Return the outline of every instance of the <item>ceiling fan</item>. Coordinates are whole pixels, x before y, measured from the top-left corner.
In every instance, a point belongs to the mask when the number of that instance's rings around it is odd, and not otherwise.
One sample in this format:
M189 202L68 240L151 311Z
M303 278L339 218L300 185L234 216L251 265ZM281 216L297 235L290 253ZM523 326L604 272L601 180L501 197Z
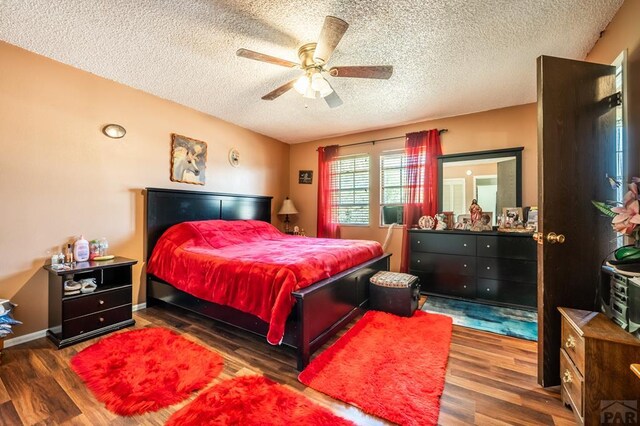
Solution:
M237 56L290 68L300 68L304 73L301 77L294 79L279 87L262 97L263 100L273 100L282 95L293 88L306 98L315 98L319 96L325 99L331 109L340 106L343 102L322 74L327 73L332 77L368 78L373 79L389 79L393 72L393 66L342 66L327 68L326 66L333 52L348 28L349 24L343 20L332 16L327 15L317 43L308 43L301 46L298 50L299 64L294 62L242 48L236 51Z

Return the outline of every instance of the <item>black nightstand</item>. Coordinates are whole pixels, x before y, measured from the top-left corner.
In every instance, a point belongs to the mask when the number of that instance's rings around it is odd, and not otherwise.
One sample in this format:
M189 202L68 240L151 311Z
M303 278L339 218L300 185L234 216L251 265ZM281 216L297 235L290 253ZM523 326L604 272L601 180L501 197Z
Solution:
M136 264L137 260L120 257L106 261L98 261L78 262L73 270L58 271L52 269L50 264L43 267L49 272L49 310L47 335L56 345L59 349L93 337L136 324L132 317L132 266ZM68 296L64 296L64 281L71 279L77 281L87 278L95 278L97 286L95 292Z

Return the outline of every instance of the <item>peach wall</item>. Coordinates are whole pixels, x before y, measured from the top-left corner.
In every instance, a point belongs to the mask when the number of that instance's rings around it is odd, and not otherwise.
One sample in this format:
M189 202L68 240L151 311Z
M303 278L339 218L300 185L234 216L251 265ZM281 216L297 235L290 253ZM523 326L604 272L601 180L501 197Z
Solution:
M0 297L10 298L19 304L17 316L25 325L15 327L18 336L47 328L47 275L41 268L51 251L80 233L92 239L107 236L113 253L141 260L134 270L134 305L145 301L145 290L139 286L143 270L143 187L157 187L267 195L274 196L273 208L279 205L288 191L289 146L283 143L177 104L99 77L4 43L0 43L0 188L2 198L0 229ZM169 182L170 136L172 131L208 142L207 183L205 187ZM101 134L101 127L109 122L119 123L127 129L127 135L121 140L110 139ZM237 147L241 155L241 166L235 169L228 164L227 155L230 147Z
M370 153L371 160L370 226L342 226L342 238L353 238L372 239L383 243L387 229L379 226L379 156L382 151L403 148L405 133L436 128L447 128L449 132L442 135L442 148L444 154L479 151L523 146L523 205L537 205L537 120L535 103L477 113L429 121L299 144L292 145L290 157L290 195L300 213L295 219L295 224L304 228L308 235L316 234L317 161L317 147L335 144L343 145L358 142L402 136L393 140L370 144L341 148L340 154ZM391 264L393 271L398 269L401 247L401 229L394 229L390 246L387 251L393 253ZM313 185L298 184L298 170L314 170Z
M627 73L626 80L627 86L624 90L626 113L626 125L629 154L627 158L628 176L640 176L640 0L626 0L612 20L601 37L586 58L587 61L607 64L611 64L623 50L627 50Z

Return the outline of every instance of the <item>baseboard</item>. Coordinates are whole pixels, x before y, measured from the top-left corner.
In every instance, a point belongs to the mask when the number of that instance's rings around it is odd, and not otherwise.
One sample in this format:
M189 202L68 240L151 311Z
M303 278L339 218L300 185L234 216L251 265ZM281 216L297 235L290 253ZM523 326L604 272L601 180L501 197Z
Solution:
M47 329L28 334L13 338L5 340L4 344L5 348L7 348L32 341L46 336Z
M9 339L5 340L4 347L7 348L32 341L44 337L46 337L47 329L43 329L32 333ZM135 305L132 306L132 312L138 311L146 308L146 302Z
M135 312L141 310L146 309L147 305L146 302L144 302L132 306L132 312Z

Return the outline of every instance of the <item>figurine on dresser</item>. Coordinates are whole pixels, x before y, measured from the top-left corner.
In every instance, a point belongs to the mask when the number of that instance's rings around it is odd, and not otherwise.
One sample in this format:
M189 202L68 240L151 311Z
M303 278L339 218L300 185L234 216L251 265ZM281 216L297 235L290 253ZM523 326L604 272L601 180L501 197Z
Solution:
M436 221L435 230L446 230L447 228L447 219L445 214L441 213L440 214L436 214L435 217Z
M471 205L469 209L471 220L472 227L474 226L481 221L482 215L482 209L478 204L476 199L473 199Z

